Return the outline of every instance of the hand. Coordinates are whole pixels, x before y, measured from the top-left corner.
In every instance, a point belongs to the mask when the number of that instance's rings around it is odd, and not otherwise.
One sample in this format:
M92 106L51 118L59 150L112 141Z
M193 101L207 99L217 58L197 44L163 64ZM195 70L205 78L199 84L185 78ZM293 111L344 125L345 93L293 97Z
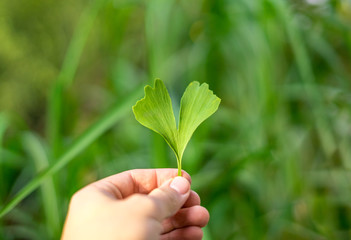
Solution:
M200 206L200 198L195 192L190 190L191 177L185 172L183 172L183 177L177 177L177 169L155 169L143 170L141 169L128 171L105 178L89 185L74 194L71 200L68 214L62 236L62 240L87 240L91 239L112 240L152 240L156 239L167 240L185 240L189 239L193 240L202 239L203 234L201 228L207 224L209 219L209 214L207 210Z

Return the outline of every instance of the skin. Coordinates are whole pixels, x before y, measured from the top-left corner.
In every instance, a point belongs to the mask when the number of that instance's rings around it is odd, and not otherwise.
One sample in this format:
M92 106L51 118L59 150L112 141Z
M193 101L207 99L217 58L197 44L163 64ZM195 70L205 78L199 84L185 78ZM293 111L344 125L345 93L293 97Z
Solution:
M61 240L88 240L92 239L111 240L123 239L134 240L152 240L156 239L167 240L195 240L202 239L203 234L202 229L209 222L209 214L207 210L200 206L200 198L197 193L190 189L191 179L188 173L183 172L183 177L177 177L177 169L139 169L128 171L105 178L89 185L75 193L71 200Z

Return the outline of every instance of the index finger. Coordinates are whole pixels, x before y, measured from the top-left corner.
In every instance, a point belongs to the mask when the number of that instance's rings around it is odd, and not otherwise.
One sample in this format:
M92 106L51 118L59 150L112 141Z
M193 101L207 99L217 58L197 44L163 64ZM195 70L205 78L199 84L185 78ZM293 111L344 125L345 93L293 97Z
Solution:
M121 199L125 198L135 193L147 194L156 188L160 187L163 183L172 178L176 177L178 173L177 169L169 169L136 169L127 171L107 177L92 184L96 186L96 187L101 188L105 191L107 190L108 192L113 194L116 198ZM191 184L191 178L189 174L182 170L182 176L188 180Z

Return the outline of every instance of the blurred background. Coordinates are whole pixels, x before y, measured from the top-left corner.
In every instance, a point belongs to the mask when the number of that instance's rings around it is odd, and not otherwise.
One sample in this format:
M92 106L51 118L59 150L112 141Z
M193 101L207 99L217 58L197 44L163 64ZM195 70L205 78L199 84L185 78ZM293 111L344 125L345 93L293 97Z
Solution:
M211 214L210 224L204 229L206 240L231 239L319 239L351 239L351 14L351 1L347 0L166 0L74 0L0 0L0 209L11 210L0 218L0 239L59 239L69 200L73 193L90 182L125 170L137 168L176 167L176 159L161 137L140 125L134 118L131 108L143 95L143 86L153 83L154 77L162 78L169 90L176 108L183 91L191 81L207 82L222 101L219 111L197 129L183 157L183 168L193 176L193 189L199 192L203 204ZM18 204L8 205L15 196Z

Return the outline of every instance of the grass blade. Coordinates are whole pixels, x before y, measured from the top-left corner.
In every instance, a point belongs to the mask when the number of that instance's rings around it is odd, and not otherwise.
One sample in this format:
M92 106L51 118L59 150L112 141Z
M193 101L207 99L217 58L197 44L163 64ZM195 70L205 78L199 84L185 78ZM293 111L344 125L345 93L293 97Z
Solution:
M1 165L3 161L2 162L3 154L2 145L3 137L8 126L8 121L5 115L0 113L0 165ZM2 168L0 168L0 189L4 189L3 184L5 183L5 179L2 179L4 175L2 173ZM0 200L2 200L3 194L0 190Z
M311 60L309 56L304 42L300 32L297 27L291 19L291 14L289 10L289 6L285 3L280 1L273 0L282 20L282 22L285 26L287 32L288 38L290 42L294 53L296 64L302 80L305 92L309 99L311 105L315 107L312 108L312 114L314 115L316 123L316 128L320 137L324 151L326 156L330 157L336 148L336 143L335 139L331 130L330 122L327 115L326 110L323 105L323 97L317 86L315 77L312 68Z
M41 184L41 190L42 202L47 223L47 227L50 238L54 238L58 236L61 230L61 223L59 211L58 206L58 200L54 184L53 179L48 177L48 178L45 182ZM33 134L28 132L23 135L22 140L24 147L29 155L33 160L36 170L39 172L49 167L49 161L45 150L38 137Z
M1 153L3 137L8 126L8 121L5 115L1 113L0 114L0 153ZM0 161L1 159L1 154L0 156ZM0 162L1 164L1 160Z
M56 80L51 92L48 107L48 119L47 132L52 149L52 154L55 159L60 151L60 124L62 108L62 97L64 89L72 82L75 74L86 42L95 19L100 9L107 0L93 0L86 8L82 14L76 28L77 29L74 34L71 41L64 59L62 68L57 79Z

